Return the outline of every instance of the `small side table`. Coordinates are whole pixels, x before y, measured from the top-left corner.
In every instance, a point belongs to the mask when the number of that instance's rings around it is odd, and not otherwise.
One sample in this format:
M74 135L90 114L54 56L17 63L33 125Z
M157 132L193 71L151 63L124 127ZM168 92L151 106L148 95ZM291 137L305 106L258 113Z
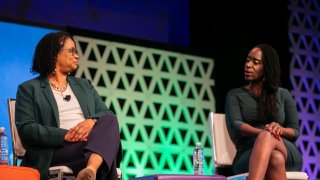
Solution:
M129 180L226 180L228 179L224 176L218 175L209 175L211 176L205 175L187 175L169 174L155 174L157 175L152 175L140 177L132 178Z

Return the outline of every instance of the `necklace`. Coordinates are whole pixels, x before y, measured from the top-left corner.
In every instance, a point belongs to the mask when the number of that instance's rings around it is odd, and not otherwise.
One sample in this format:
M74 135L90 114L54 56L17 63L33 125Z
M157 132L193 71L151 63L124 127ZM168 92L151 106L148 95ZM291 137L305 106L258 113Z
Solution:
M63 91L67 89L68 83L63 87L59 87L50 82L51 87L56 90L59 91L60 91L62 97L64 101L65 101L69 102L71 98L71 95L66 95L64 96L62 92Z
M67 89L68 83L63 87L59 87L55 85L51 82L50 83L51 87L56 90L59 91L63 91Z

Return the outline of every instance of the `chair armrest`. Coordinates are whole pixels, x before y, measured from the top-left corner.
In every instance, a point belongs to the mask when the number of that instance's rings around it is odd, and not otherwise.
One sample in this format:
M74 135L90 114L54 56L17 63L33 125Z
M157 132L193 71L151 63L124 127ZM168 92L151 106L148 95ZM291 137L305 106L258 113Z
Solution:
M64 166L52 166L54 167L50 167L49 170L50 172L53 171L59 170L60 171L63 173L73 174L71 173L73 173L72 169L68 168L70 167Z

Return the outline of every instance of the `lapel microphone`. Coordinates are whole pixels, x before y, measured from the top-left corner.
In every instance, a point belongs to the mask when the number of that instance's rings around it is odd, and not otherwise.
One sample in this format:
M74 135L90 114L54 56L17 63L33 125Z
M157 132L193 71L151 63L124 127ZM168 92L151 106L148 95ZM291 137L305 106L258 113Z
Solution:
M63 100L69 102L71 98L71 95L65 95L67 96L63 97Z

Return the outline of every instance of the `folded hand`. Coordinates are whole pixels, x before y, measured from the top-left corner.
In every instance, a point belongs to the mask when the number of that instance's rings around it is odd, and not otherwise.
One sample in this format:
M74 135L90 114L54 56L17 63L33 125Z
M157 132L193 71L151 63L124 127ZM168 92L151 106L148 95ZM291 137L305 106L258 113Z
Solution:
M273 123L267 124L265 126L265 130L266 130L270 131L273 136L278 140L280 140L280 136L281 136L283 132L282 128L283 128L282 126L275 122L271 122Z
M74 127L70 129L70 131L66 134L64 139L69 142L87 141L88 136L92 129L95 123L94 122L92 119L86 119L78 124Z

